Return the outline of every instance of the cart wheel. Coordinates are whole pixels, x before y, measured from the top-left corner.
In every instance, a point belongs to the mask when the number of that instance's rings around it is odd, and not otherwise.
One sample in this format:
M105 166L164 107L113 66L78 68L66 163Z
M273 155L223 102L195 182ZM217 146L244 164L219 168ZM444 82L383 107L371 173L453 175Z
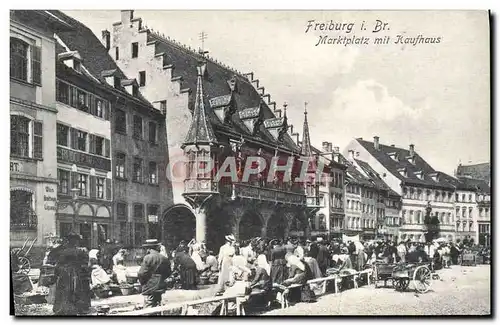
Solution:
M27 274L29 273L31 268L30 269L30 264L29 260L25 257L19 257L19 272L23 274Z
M406 278L400 278L394 280L394 288L398 291L404 291L408 288L410 280Z
M432 278L432 274L428 267L426 266L418 266L413 275L413 283L416 291L420 293L424 293L428 292L431 286Z

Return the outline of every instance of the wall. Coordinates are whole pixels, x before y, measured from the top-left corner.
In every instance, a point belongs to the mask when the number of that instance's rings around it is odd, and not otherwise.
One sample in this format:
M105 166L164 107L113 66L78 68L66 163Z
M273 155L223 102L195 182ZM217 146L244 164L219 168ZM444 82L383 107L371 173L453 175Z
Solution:
M130 20L130 12L122 11L122 22L113 24L111 39L110 54L115 60L115 48L119 47L119 59L115 61L129 78L139 78L139 71L146 71L146 84L138 90L158 109L160 109L160 101L166 101L167 106L164 126L164 130L168 138L166 144L168 157L165 161L165 165L170 161L175 162L184 156L181 147L191 122L191 114L188 108L189 93L180 91L181 85L179 81L172 81L172 68L165 69L162 56L156 56L155 44L147 44L148 31L138 32L142 21L138 19ZM188 204L181 195L185 189L183 181L172 183L173 204ZM131 43L138 42L139 50L137 58L132 58ZM191 89L192 96L196 89Z

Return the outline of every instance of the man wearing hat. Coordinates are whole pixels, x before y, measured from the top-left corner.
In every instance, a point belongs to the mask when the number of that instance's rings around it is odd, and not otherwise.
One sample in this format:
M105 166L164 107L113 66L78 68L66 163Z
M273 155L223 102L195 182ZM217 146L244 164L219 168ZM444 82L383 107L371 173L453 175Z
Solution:
M158 306L161 302L161 296L165 289L165 280L170 276L171 270L170 261L164 256L160 254L160 245L162 244L155 239L150 239L142 246L147 252L143 259L140 269L138 272L138 279L142 286L142 293L145 297L145 308Z
M225 238L225 244L220 247L218 258L219 274L217 286L217 290L216 295L221 295L225 290L226 283L230 280L232 261L233 255L234 257L235 251L234 244L236 240L233 235L226 235Z

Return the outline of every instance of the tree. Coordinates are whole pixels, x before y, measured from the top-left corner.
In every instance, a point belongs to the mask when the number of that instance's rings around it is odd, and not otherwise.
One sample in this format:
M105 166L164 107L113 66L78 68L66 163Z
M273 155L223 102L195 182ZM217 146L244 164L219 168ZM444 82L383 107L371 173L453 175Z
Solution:
M440 222L437 213L433 216L431 215L432 209L431 205L429 200L426 208L426 212L424 220L425 228L426 226L426 231L424 235L427 243L431 242L439 237L440 229Z

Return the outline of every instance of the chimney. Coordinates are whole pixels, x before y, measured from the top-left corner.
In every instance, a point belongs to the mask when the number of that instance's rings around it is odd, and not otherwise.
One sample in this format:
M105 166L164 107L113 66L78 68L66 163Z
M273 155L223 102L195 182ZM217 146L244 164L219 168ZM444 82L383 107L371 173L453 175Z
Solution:
M133 10L121 10L121 22L124 23L129 23L133 18Z
M322 151L325 152L329 152L328 148L329 144L327 141L323 141L322 144Z
M333 151L332 147L332 143L330 142L328 142L328 152L332 152Z
M380 146L379 148L379 138L380 140L379 136L374 136L374 148L377 150L379 150Z
M349 160L352 162L354 162L355 156L355 152L354 150L350 150L348 151L349 155Z
M102 38L101 40L103 44L109 52L110 46L110 32L107 30L103 30L102 33Z
M395 147L395 145L393 144L391 144L391 147Z
M413 158L415 154L414 147L415 147L414 144L410 144L409 147L410 157L411 157Z

